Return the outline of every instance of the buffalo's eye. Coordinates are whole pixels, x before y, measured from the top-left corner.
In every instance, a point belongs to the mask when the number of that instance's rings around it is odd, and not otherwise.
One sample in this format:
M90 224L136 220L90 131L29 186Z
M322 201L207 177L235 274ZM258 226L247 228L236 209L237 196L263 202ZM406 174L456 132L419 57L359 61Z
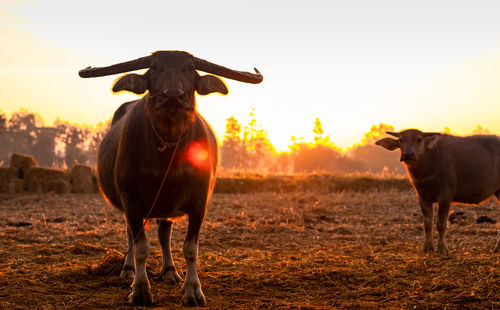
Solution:
M417 140L418 143L420 143L424 140L423 139L422 137L418 137Z

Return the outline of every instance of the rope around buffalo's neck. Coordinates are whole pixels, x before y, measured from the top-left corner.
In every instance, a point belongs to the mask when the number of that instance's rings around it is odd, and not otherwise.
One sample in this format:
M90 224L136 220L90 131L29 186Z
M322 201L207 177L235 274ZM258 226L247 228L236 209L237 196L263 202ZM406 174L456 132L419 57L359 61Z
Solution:
M150 117L150 122L154 133L157 138L159 141L159 145L156 149L160 152L162 152L175 145L177 145L183 140L186 135L187 131L184 127L182 131L177 142L167 142L160 134L158 130L155 126L152 119Z

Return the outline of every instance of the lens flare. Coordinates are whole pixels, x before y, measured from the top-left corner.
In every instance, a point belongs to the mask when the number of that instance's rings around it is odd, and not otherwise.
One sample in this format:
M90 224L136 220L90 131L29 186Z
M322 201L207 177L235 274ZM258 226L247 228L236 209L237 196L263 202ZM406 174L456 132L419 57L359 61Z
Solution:
M206 146L199 142L195 141L190 144L187 149L186 154L186 158L189 163L191 163L191 165L200 169L206 169L210 166L209 163L209 154Z

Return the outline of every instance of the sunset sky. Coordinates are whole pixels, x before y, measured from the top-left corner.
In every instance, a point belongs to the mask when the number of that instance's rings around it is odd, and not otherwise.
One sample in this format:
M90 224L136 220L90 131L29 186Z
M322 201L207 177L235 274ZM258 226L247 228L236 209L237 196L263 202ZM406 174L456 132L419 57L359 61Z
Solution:
M245 125L249 119L248 113L254 108L257 120L278 149L285 150L293 135L311 141L315 118L320 117L325 132L336 144L344 149L360 141L372 125L383 123L394 125L395 129L418 128L427 131L442 131L446 125L455 134L469 134L478 124L500 135L500 1L494 1L246 1L29 1L0 0L0 111L9 114L22 108L41 114L49 126L57 117L75 123L94 125L109 119L120 104L138 96L124 93L113 95L110 89L117 76L88 79L78 78L77 71L87 66L104 66L145 56L156 50L185 50L201 58L238 70L252 71L254 66L264 74L263 84L253 85L225 79L230 92L228 96L211 95L198 97L198 108L222 140L227 117L233 116Z

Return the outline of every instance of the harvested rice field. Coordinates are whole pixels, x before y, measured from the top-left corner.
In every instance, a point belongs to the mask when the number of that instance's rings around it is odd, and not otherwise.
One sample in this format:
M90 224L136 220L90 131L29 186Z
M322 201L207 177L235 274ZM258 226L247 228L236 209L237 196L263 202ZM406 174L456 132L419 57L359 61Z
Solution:
M198 261L200 281L210 309L441 309L500 309L500 253L492 254L500 227L500 208L494 199L479 206L454 205L447 238L451 257L422 254L423 236L422 217L413 190L387 189L360 192L346 191L334 193L308 191L233 193L216 193L212 197L202 230ZM47 194L1 194L0 199L0 309L134 309L126 303L131 283L118 277L122 255L126 250L125 222L123 216L107 204L99 194ZM151 244L148 268L154 299L154 309L180 309L181 284L171 285L160 280L161 253L156 236L156 223L150 223L148 233ZM172 243L174 260L179 274L183 275L185 267L182 251L182 242L188 222L183 218L175 222Z

